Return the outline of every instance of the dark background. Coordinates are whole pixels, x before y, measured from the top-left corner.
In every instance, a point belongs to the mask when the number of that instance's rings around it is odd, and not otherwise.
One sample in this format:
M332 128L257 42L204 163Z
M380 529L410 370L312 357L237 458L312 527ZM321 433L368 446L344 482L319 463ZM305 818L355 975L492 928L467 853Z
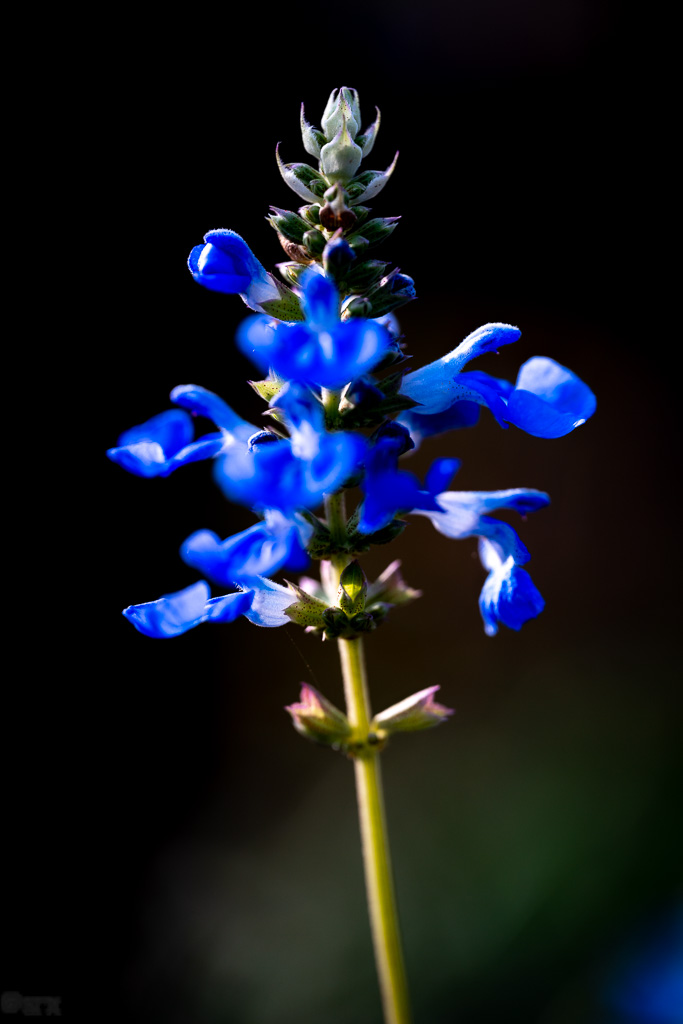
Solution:
M485 321L519 324L522 340L475 366L509 380L530 355L549 355L577 372L599 396L596 417L566 438L548 442L498 427L486 412L478 428L434 440L412 459L418 474L439 454L461 457L460 490L531 486L551 492L552 506L518 526L547 609L519 633L485 637L476 604L483 577L473 541L449 542L418 518L391 549L376 549L366 560L371 575L398 556L422 600L394 614L367 645L373 703L377 709L436 682L455 718L435 732L395 740L383 756L389 820L416 1021L431 1024L670 1024L679 1017L635 1011L626 982L666 939L680 894L680 691L676 682L675 548L671 501L674 426L661 340L651 322L647 144L653 129L645 43L607 1L423 3L334 8L184 9L181 17L132 11L100 18L82 62L56 62L46 81L47 122L71 125L77 187L68 190L69 246L59 253L79 268L73 345L45 392L68 397L49 413L79 453L80 496L64 482L62 457L45 458L35 513L41 571L27 617L40 625L19 642L26 670L7 691L1 990L61 997L64 1018L192 1024L374 1024L380 1015L366 916L350 765L296 737L284 709L305 679L342 702L336 651L292 627L258 631L244 620L157 643L134 632L120 608L180 589L197 577L176 555L182 539L203 526L224 536L251 525L254 516L223 501L204 462L156 482L129 477L102 456L123 430L166 408L171 387L191 381L215 390L255 423L263 407L244 381L255 372L232 345L243 304L197 287L184 267L188 252L211 227L233 227L268 268L285 257L264 218L269 205L299 206L276 172L275 143L286 161L305 159L298 130L299 103L316 125L333 86L358 87L365 124L379 105L383 124L367 166L385 168L399 148L398 167L372 211L404 218L378 254L416 279L419 299L398 313L416 366L436 358ZM42 545L59 546L54 565Z

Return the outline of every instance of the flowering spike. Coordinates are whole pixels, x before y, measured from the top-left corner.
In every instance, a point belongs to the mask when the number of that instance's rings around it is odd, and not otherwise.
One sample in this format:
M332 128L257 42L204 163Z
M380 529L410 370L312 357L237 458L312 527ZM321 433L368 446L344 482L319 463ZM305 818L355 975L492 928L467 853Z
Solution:
M440 724L455 712L433 700L434 693L441 688L437 685L422 690L392 706L375 716L371 724L371 729L380 734L390 734L397 732L420 731Z

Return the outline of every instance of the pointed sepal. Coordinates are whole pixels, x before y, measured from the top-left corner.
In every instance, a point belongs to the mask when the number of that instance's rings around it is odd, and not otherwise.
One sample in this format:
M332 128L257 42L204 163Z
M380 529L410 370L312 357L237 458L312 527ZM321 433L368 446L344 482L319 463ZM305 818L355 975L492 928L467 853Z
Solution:
M279 143L276 149L276 159L278 167L285 183L301 198L307 203L315 205L329 185L321 175L306 163L296 163L285 164L279 156Z
M422 592L407 585L403 579L401 571L401 560L394 560L368 588L367 597L368 605L378 602L387 603L393 605L400 605L408 603L422 596Z
M315 742L334 746L342 743L352 735L352 728L345 714L335 706L317 690L309 684L302 684L299 701L285 708L292 718L293 725L302 736Z
M303 218L294 212L279 208L275 206L271 206L271 215L266 218L279 234L291 242L302 243L305 232L309 230L310 226Z
M261 307L266 314L282 321L290 322L297 321L303 321L305 317L299 296L293 292L285 285L273 277L269 275L278 292L278 298L261 302Z
M408 697L402 701L386 709L375 716L371 724L371 729L378 735L390 735L397 732L419 731L439 725L455 712L433 700L433 696L441 688L437 685L422 690Z
M265 379L258 381L248 381L248 383L257 394L268 403L279 394L282 389L287 383L284 379L279 377L271 370Z
M309 124L305 118L304 105L302 101L300 115L300 122L303 144L306 152L319 159L321 147L325 144L326 140L323 132Z
M319 629L324 623L323 614L327 608L327 604L305 591L300 587L286 580L288 587L296 600L292 604L284 609L285 614L296 624L311 629Z
M395 168L399 153L397 151L391 164L384 172L368 170L363 172L349 182L347 188L352 206L358 203L368 201L378 195L387 183Z
M360 147L362 151L363 157L368 156L373 147L379 130L381 117L379 108L376 106L376 118L373 124L365 130L362 135L357 136L355 141Z

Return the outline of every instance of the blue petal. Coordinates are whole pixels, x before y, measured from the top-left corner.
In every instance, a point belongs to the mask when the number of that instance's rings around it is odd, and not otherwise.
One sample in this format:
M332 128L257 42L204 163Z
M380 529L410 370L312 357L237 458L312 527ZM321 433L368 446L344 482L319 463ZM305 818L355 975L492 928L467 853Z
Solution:
M206 245L194 247L187 263L195 280L211 290L231 294L239 293L249 307L263 313L262 303L280 298L280 293L273 278L256 258L247 244L236 232L228 229L217 229L208 232L205 236Z
M166 474L168 467L168 461L162 448L156 441L142 441L131 445L109 449L106 453L109 458L124 469L138 476L150 478Z
M153 441L142 441L119 448L107 450L108 457L123 468L136 475L147 478L167 476L181 466L193 462L213 458L220 453L225 443L222 435L218 434L207 435L188 445L169 458L158 443Z
M249 318L239 326L236 337L238 348L264 372L271 367L280 377L328 388L339 388L372 369L382 360L393 343L389 332L377 322L360 318L341 323L337 316L324 328L314 322L300 323L273 322L267 316ZM325 282L319 275L313 275L316 279Z
M287 624L291 622L288 616L284 614L284 610L295 602L296 598L288 588L279 585L271 580L259 577L249 582L250 593L252 594L252 602L250 608L244 612L246 618L255 625L272 628Z
M534 436L549 438L564 436L592 416L596 408L596 398L592 391L569 369L546 357L534 357L522 365L518 376L515 389L509 397L506 417L510 422Z
M389 524L397 512L419 509L438 511L440 506L429 489L423 489L415 475L397 468L398 453L395 442L402 440L390 435L380 437L365 458L365 476L360 486L365 495L358 527L360 532L366 534L374 532ZM435 468L435 479L442 479L442 470L449 471L449 480L456 468L455 460L442 460L442 465Z
M189 266L195 280L213 290L228 293L237 293L246 292L252 278L265 276L266 272L242 237L232 230L226 229L217 229L208 232L204 237L206 245L193 248L189 261Z
M459 346L442 358L405 376L399 392L419 403L421 407L418 411L422 414L435 414L445 411L455 402L462 400L472 400L467 388L460 384L456 379L465 364L475 357L518 340L521 334L517 328L507 324L491 323L483 326L468 336Z
M457 401L475 402L488 407L500 425L507 429L507 400L514 387L506 380L498 379L480 371L471 371L456 375L455 382L461 389L461 398Z
M117 446L123 447L144 441L155 442L161 447L167 457L172 455L191 442L194 436L194 427L191 417L180 410L168 410L153 417L141 424L124 431L118 439Z
M452 430L473 426L478 422L480 411L479 405L471 400L463 400L455 403L441 413L422 415L418 408L409 410L401 413L397 421L405 426L409 431L416 448L420 446L424 439Z
M189 384L176 386L170 394L171 401L194 413L212 420L220 429L246 443L249 437L255 432L257 428L243 420L224 400L212 392L200 386Z
M497 634L499 622L511 629L518 631L525 622L539 615L545 605L545 601L525 570L515 565L513 558L509 557L504 561L498 560L498 564L491 568L481 592L479 604L487 635L492 636ZM494 566L495 560L487 548L487 541L480 541L480 554L486 567Z
M244 592L231 593L211 599L205 605L205 621L225 623L233 621L241 615L247 615L252 604L254 596L253 592L248 590Z
M534 511L549 504L549 497L542 492L528 489L509 489L492 492L446 492L437 494L437 501L442 510L436 512L415 508L412 512L427 516L438 531L449 538L462 539L472 536L485 537L496 544L505 558L511 556L516 564L524 564L529 558L529 553L512 526L485 514L499 508L513 509L522 514Z
M192 248L188 262L188 266L196 282L212 290L226 294L237 294L246 292L251 280L250 275L236 269L235 262L229 255L224 253L214 245L206 244Z
M180 551L183 560L219 584L230 585L241 580L273 573L286 565L297 572L308 566L308 557L302 545L302 531L299 524L285 518L278 512L270 512L268 519L222 541L213 531L203 530L197 531L184 542ZM303 536L309 537L313 529L302 521L301 526L308 528Z
M312 326L322 330L332 330L339 322L339 293L333 281L323 273L316 268L309 268L304 272L298 284L303 289L303 298L302 303L306 318Z
M253 592L235 593L209 600L209 588L207 582L201 581L180 591L164 596L156 601L130 606L123 611L123 615L143 634L155 638L166 638L180 635L206 621L228 622L234 620L238 615L247 613L253 600Z
M232 500L255 509L277 508L286 514L301 508L313 509L319 505L325 493L332 492L342 485L357 469L365 448L363 437L349 433L338 432L316 436L317 453L308 458L298 458L290 442L285 440L258 447L253 453L232 446L217 464L217 480L226 495Z
M448 487L460 466L460 460L452 458L441 458L434 461L427 474L425 481L425 489L432 494L437 495L445 491Z
M180 591L166 595L156 601L130 606L123 611L123 615L143 634L156 638L162 638L180 635L204 621L205 606L210 592L208 584L202 581Z

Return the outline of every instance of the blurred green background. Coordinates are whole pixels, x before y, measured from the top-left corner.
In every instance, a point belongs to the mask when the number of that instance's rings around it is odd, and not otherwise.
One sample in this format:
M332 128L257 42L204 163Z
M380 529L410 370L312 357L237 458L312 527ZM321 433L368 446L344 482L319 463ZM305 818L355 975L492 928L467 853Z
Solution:
M96 258L101 287L84 298L97 329L82 349L82 378L97 395L96 479L80 517L94 527L96 546L72 597L86 627L68 637L76 688L54 687L52 645L43 646L49 669L9 695L10 714L33 716L31 757L20 735L9 735L5 752L16 781L6 813L18 822L5 873L4 988L61 993L65 1018L174 1024L377 1024L380 1012L365 906L351 766L340 756L301 741L283 710L308 680L339 704L342 694L335 647L290 628L257 631L244 620L163 643L142 638L120 617L120 608L177 590L197 579L176 554L185 536L204 526L225 536L252 524L251 513L225 504L202 463L162 481L143 481L124 474L101 455L122 430L168 407L170 387L190 380L219 392L248 420L263 408L245 382L255 371L232 347L242 303L197 288L184 267L188 251L213 226L237 229L268 268L285 257L264 218L269 205L298 206L277 173L273 152L280 139L285 161L305 159L298 132L299 103L316 124L332 87L358 87L365 120L379 104L384 122L368 166L384 168L401 151L393 179L372 205L377 215L403 215L399 228L377 254L415 277L419 299L398 313L416 367L443 354L483 322L517 323L523 338L475 367L513 381L521 362L545 354L575 370L599 396L595 418L563 440L545 441L499 427L485 412L478 427L429 441L407 466L421 475L439 454L460 457L459 490L534 487L551 492L552 506L515 525L533 557L528 568L548 606L519 633L486 638L476 604L483 577L474 541L450 542L417 517L392 548L376 548L364 562L370 576L400 556L407 581L425 595L410 608L396 610L367 644L373 706L377 710L433 683L455 716L436 731L392 740L383 758L394 863L416 1024L675 1024L683 1019L670 992L640 979L648 960L665 963L681 895L681 699L678 675L677 530L673 524L674 424L669 334L648 325L649 264L643 228L648 98L645 63L631 60L636 39L617 6L575 0L439 4L429 1L334 9L197 10L98 21L101 60L89 57L99 103L92 212L109 239ZM75 945L64 937L79 907L84 911Z

